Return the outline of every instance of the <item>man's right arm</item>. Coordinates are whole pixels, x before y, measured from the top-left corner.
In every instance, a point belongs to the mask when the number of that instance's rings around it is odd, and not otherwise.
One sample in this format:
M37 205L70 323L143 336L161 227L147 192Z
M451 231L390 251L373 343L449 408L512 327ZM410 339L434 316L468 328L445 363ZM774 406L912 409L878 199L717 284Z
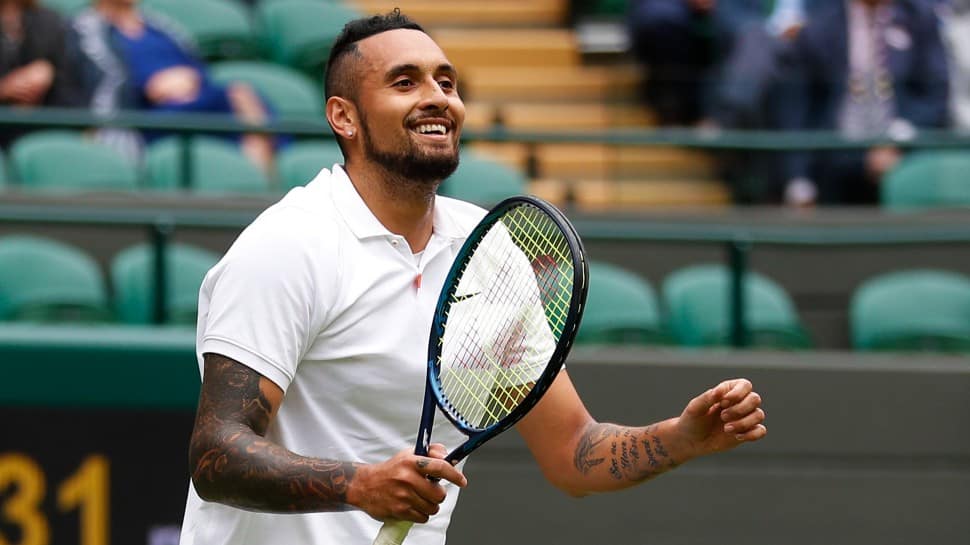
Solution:
M190 466L195 490L204 500L226 504L247 510L290 513L360 509L379 520L394 519L424 522L437 511L445 496L444 488L428 477L444 479L464 487L464 476L444 460L443 446L436 446L428 457L418 457L405 451L380 464L367 464L300 456L263 437L283 398L283 392L276 384L236 360L208 352L204 357L204 375L198 410L190 445Z

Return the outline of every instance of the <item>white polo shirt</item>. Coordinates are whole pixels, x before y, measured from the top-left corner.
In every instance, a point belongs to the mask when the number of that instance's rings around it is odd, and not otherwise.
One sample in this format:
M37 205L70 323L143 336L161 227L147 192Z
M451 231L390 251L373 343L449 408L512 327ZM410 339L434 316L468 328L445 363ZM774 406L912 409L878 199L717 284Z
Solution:
M278 414L267 431L267 438L300 455L370 463L382 462L402 449L413 448L423 399L430 323L443 281L464 239L486 212L475 205L439 196L435 200L432 238L418 260L404 238L388 231L369 210L339 164L330 171L324 170L307 186L294 189L246 228L222 259L205 277L200 293L197 353L201 373L204 352L219 353L245 364L280 386L286 392ZM325 545L371 544L381 524L360 511L283 515L255 513L201 500L190 483L180 545L250 544ZM409 544L442 544L458 494L458 488L448 484L448 498L428 524L415 525L407 539ZM454 448L464 439L440 414L431 439Z

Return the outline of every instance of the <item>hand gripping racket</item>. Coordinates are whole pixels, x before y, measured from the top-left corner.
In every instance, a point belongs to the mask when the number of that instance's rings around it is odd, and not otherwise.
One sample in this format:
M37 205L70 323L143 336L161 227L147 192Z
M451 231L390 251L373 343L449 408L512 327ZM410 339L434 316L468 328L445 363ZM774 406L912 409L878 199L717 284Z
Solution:
M458 430L469 438L447 455L446 460L454 464L519 420L539 401L559 372L570 349L584 309L587 290L588 267L581 241L566 217L553 206L535 197L512 197L496 205L473 230L459 252L443 286L433 319L429 341L426 389L415 450L416 455L427 456L437 405ZM413 523L406 521L385 522L373 545L401 545Z

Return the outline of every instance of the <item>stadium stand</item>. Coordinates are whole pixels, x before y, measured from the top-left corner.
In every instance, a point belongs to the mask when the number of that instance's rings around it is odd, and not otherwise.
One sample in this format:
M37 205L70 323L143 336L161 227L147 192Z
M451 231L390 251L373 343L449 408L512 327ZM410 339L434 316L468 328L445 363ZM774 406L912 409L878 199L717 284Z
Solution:
M672 272L663 281L661 292L662 301L671 333L679 344L694 347L727 346L731 344L729 293L730 281L728 269L720 264L702 264L685 267ZM745 323L751 347L776 348L809 348L810 340L801 323L791 298L782 286L764 275L750 270L744 280L744 305Z
M508 197L525 193L528 182L522 173L494 159L471 150L466 150L462 155L460 163L455 173L441 184L438 194L470 201L485 207L489 207Z
M260 3L255 8L255 16L266 56L274 62L294 68L302 71L315 79L321 79L330 51L330 47L346 21L359 17L363 13L340 2L322 2L318 0L274 0Z
M555 134L649 127L656 125L655 116L639 102L638 91L643 75L641 69L621 54L602 60L586 54L574 28L568 22L569 2L520 2L529 6L484 16L475 23L465 16L466 2L436 3L439 12L429 16L428 29L460 70L462 94L468 109L466 130L487 131L497 128L551 134L547 142L524 146L515 142L476 142L471 146L525 172L530 180L530 191L563 204L565 198L581 209L653 208L662 207L723 207L731 202L731 192L720 178L708 153L680 148L624 149L622 145L561 145L555 142ZM374 11L393 7L391 2L359 1L354 4ZM644 161L667 163L666 169L645 174ZM415 14L421 21L423 2L414 2ZM615 18L614 6L605 6L602 13ZM407 2L400 8L411 13Z
M589 264L589 289L586 309L575 341L580 344L638 345L665 344L670 341L662 322L660 307L655 290L648 281L634 272L614 264L592 260Z
M52 239L29 235L9 235L0 238L0 320L31 322L97 322L108 321L112 318L107 291L101 270L94 259L78 248Z
M282 116L312 116L317 119L324 112L322 93L319 86L306 75L292 68L265 60L252 60L250 61L224 61L211 64L211 74L214 80L224 83L236 81L248 83L269 103L275 114Z
M334 164L343 162L343 156L335 140L306 140L292 143L279 152L276 163L277 175L281 189L285 191L294 187L304 185L315 177L322 168L331 168Z
M90 5L90 0L43 0L41 4L46 7L54 10L61 14L65 18L69 19Z
M970 186L967 182L967 176L970 171L970 150L946 150L922 151L905 156L895 168L888 173L881 186L881 204L887 209L899 211L910 211L931 208L970 206Z
M247 59L259 56L258 40L248 9L236 0L145 0L145 9L164 15L184 27L186 31L195 41L201 57L209 62L230 59Z
M61 191L133 191L139 188L139 175L137 167L110 147L92 140L82 139L77 132L56 130L34 132L20 137L11 145L10 154L11 181L26 189L53 189Z
M970 352L970 276L951 271L922 269L896 271L871 278L862 283L853 294L850 304L850 319L853 347L858 350L888 350L954 352Z
M268 192L272 187L268 177L239 150L238 146L226 139L202 136L183 138L169 137L156 141L147 147L145 162L145 179L147 188L167 191L185 189L198 193L217 194L237 193L246 194ZM183 161L187 161L191 168L187 174Z
M117 254L110 263L110 275L113 293L113 307L119 321L126 324L152 324L155 320L154 300L156 285L154 274L154 248L148 244L138 244L125 249ZM166 294L166 324L195 325L197 313L199 288L206 273L220 259L216 253L187 244L174 243L167 246L165 258Z

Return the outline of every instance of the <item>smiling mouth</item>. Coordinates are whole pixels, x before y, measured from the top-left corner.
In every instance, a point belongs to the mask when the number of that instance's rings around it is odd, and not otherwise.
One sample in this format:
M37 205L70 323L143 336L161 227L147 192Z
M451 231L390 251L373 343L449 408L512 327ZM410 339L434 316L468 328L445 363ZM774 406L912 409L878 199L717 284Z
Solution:
M423 135L438 135L442 136L447 135L449 131L446 125L442 124L423 124L415 127L413 131Z

